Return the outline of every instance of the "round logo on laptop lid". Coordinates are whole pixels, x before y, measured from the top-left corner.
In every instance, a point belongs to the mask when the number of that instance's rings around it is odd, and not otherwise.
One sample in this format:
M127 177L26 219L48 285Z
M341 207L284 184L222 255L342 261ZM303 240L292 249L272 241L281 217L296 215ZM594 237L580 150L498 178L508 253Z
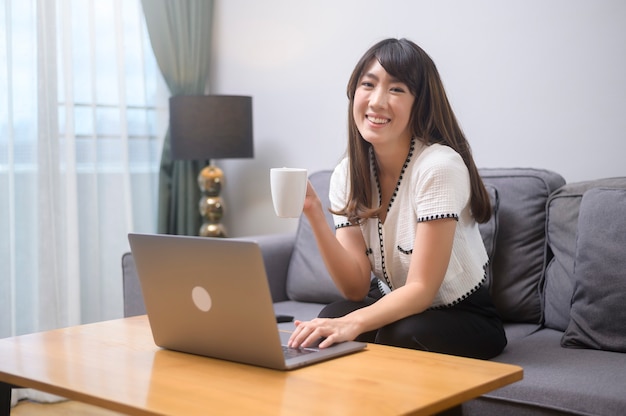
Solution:
M207 290L200 286L196 286L192 289L192 293L191 293L194 304L199 310L203 312L207 312L211 309L212 305L212 301L210 296Z

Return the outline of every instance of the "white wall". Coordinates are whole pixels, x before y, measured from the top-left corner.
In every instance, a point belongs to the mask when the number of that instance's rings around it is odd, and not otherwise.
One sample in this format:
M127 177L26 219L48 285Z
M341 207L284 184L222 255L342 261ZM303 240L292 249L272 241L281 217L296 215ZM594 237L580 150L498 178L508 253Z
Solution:
M274 218L269 191L269 168L277 166L304 167L312 171L333 168L345 150L347 102L344 87L357 60L370 45L386 37L408 37L424 48L436 62L454 108L472 146L478 167L525 167L548 168L561 173L568 182L611 176L626 176L626 3L622 0L472 0L386 0L314 0L225 0L216 2L211 93L253 95L255 159L216 161L226 172L225 204L227 209L225 223L231 236L294 231L297 221Z

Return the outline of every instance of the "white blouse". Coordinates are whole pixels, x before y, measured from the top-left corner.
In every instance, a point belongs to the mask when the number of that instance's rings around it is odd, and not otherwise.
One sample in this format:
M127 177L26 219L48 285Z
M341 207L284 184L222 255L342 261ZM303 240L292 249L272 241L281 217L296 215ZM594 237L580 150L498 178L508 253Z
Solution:
M478 227L470 212L470 182L468 170L459 154L447 146L438 144L426 145L414 140L389 206L384 224L377 218L365 219L360 225L367 247L367 252L373 273L380 281L381 291L391 290L405 285L412 252L420 249L414 245L417 223L444 218L454 218L458 221L454 238L451 258L442 284L430 308L439 308L455 305L477 290L485 280L485 274L488 258ZM336 211L345 207L349 186L348 158L344 158L332 173L329 195L332 209ZM380 199L380 191L373 156L370 170L373 200ZM350 226L346 217L334 215L335 228Z

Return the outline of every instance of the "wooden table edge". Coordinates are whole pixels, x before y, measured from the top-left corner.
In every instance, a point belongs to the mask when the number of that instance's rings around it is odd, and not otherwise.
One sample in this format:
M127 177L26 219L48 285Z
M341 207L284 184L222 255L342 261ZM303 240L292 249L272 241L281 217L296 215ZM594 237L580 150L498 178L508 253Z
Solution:
M0 371L0 387L11 385L26 388L32 388L69 399L78 401L118 412L134 415L153 415L158 414L151 410L120 402L96 395L70 389L43 381L36 380L18 375ZM465 402L479 397L484 394L513 383L523 379L523 368L514 364L485 361L510 368L510 372L497 379L484 382L469 389L432 403L425 407L408 414L421 415L435 413L460 405ZM145 316L140 317L124 318L120 319L129 324L148 322ZM376 344L369 344L367 349L394 348ZM0 416L4 416L3 404L0 402ZM81 325L80 326L96 325L112 321L105 321L97 323ZM8 407L10 412L10 389ZM464 360L464 357L455 357Z

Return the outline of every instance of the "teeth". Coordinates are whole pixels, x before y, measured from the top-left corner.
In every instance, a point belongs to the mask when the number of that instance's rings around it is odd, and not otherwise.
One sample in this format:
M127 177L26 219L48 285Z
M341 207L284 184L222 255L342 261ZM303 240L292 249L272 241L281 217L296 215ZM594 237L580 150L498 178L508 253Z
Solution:
M376 124L385 124L389 122L389 120L384 118L378 118L367 116L368 120Z

